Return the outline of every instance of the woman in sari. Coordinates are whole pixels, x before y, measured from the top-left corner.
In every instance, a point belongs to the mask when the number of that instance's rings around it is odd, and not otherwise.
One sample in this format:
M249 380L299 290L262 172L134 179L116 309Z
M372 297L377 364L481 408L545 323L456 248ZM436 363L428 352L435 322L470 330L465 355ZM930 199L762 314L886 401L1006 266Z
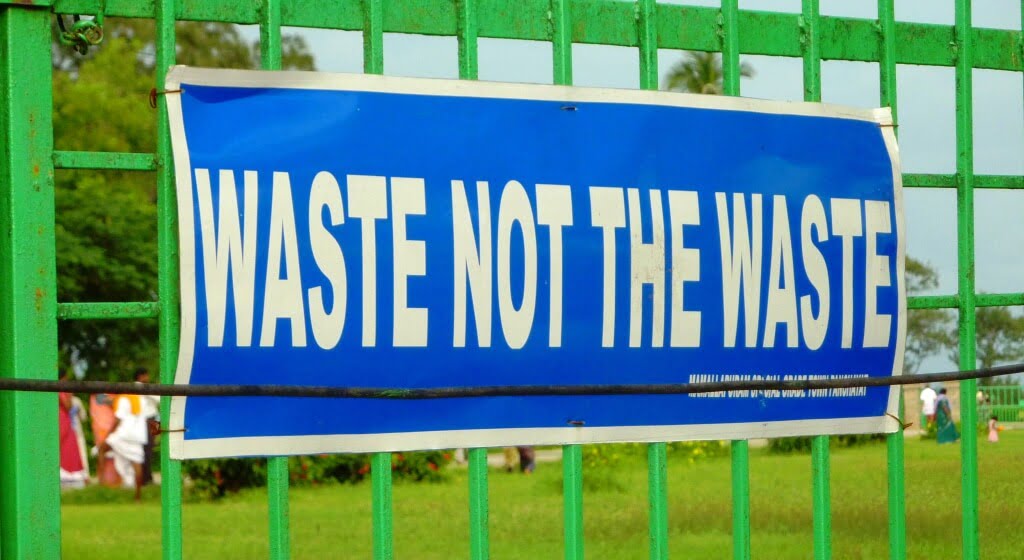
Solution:
M950 403L947 396L947 390L944 388L939 391L938 398L936 402L936 411L937 441L939 444L956 442L959 438L959 434L953 421Z
M105 442L116 422L113 406L115 396L108 394L93 394L90 399L90 411L92 423L92 428L96 450ZM106 486L115 488L121 486L121 480L116 470L113 462L102 456L97 457L97 475L100 483Z
M73 426L71 413L73 396L69 393L58 393L59 412L60 482L63 487L83 487L88 480L88 475L82 460L82 456L78 444L78 439ZM66 378L66 374L62 374L59 379L63 380Z

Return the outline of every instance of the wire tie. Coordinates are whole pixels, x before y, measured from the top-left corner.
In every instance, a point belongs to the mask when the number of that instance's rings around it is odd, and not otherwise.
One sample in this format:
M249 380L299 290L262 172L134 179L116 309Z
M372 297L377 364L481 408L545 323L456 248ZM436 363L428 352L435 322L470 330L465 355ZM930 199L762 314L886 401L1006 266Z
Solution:
M585 422L582 420L569 420L568 423L569 425L580 427L585 425Z
M150 90L149 95L149 104L151 108L156 109L157 107L157 96L162 95L174 93L182 93L183 89L168 90L164 90L158 91L155 87Z
M908 427L914 426L912 422L907 423L903 423L900 418L892 414L887 412L886 416L890 417L897 421L900 425L902 430L905 431Z

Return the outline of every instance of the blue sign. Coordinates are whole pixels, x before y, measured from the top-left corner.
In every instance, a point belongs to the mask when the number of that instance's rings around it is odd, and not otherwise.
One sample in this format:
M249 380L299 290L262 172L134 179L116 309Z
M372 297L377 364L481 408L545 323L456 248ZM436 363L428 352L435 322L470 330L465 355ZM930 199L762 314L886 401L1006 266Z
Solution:
M168 79L170 120L179 207L182 327L177 383L266 384L399 388L605 384L888 377L901 373L905 339L904 233L900 169L888 111L668 93L292 72L227 71L174 67ZM412 401L346 399L205 397L172 400L172 455L177 458L622 441L653 441L895 431L898 391L892 387L806 391L747 391L686 395L483 397Z

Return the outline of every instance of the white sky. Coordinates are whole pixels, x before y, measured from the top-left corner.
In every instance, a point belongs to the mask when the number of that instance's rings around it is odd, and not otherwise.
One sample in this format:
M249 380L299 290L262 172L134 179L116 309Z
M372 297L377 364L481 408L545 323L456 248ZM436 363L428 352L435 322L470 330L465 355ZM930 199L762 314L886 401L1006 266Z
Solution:
M898 95L900 123L900 148L905 173L955 173L955 89L953 68L898 66ZM979 70L974 71L975 167L977 174L1024 175L1024 77L1019 73ZM977 287L980 292L1024 292L1024 191L976 191L976 245ZM928 263L940 273L940 286L934 293L955 294L957 280L955 191L910 189L905 192L909 255ZM552 83L551 44L543 42L479 39L479 78L486 80ZM386 34L383 68L388 75L457 78L457 46L455 38ZM639 87L638 51L634 48L576 44L573 48L573 76L575 85L630 88ZM865 107L878 106L878 64L826 60L822 65L823 101ZM742 80L743 96L790 100L802 100L801 61L796 58L743 56L756 70L754 78ZM362 72L362 38L359 32L292 29L306 37L315 55L319 71ZM973 24L977 27L1021 29L1021 8L1018 0L974 0ZM953 25L954 0L896 0L897 20ZM820 0L821 14L876 19L877 0ZM800 0L739 0L741 9L800 12ZM659 67L662 78L681 55L681 51L659 51ZM661 0L667 3L718 7L718 0ZM945 367L941 361L925 365L925 369Z

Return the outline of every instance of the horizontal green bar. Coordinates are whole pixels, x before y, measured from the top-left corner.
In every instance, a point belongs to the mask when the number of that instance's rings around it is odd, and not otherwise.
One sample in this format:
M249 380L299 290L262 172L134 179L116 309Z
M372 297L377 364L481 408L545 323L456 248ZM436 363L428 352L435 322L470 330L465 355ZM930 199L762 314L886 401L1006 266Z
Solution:
M1024 293L1012 293L990 294L978 294L975 299L975 306L980 307L1018 306L1024 305Z
M570 7L573 42L637 47L639 43L636 21L636 3L628 0L573 0ZM479 37L551 41L550 0L475 0ZM668 49L716 51L721 49L718 8L657 4L656 17L658 47ZM795 57L803 55L799 14L743 10L738 16L741 53ZM821 58L831 60L878 61L880 56L880 38L876 20L823 16L818 23ZM384 32L455 36L458 28L456 2L439 2L435 0L382 0ZM900 22L896 24L896 62L900 64L951 66L955 64L953 47L954 30L953 26ZM281 0L282 24L289 26L361 31L363 24L361 2L324 2L317 0ZM974 28L971 42L974 67L1010 71L1024 70L1020 46L1021 31ZM177 15L178 20L217 21L250 24L259 24L259 3L248 0L219 0L199 2L178 2ZM125 0L105 0L105 13L109 16L153 18L153 1ZM56 13L95 14L102 0L56 0Z
M114 319L134 319L157 318L160 313L160 302L82 302L80 303L57 303L57 318L63 320Z
M911 296L907 298L908 309L931 309L954 308L958 307L958 297L954 295L952 296Z
M903 174L903 183L905 187L924 188L956 188L957 178L952 174ZM1024 176L998 175L974 175L974 187L986 189L1024 189Z
M60 169L102 169L132 171L152 171L156 169L156 158L154 154L148 153L93 152L65 151L55 151L53 155L54 167Z
M1024 293L983 293L975 295L975 303L977 307L1024 306ZM956 308L959 304L958 296L953 295L938 296L908 296L908 309L929 309Z

